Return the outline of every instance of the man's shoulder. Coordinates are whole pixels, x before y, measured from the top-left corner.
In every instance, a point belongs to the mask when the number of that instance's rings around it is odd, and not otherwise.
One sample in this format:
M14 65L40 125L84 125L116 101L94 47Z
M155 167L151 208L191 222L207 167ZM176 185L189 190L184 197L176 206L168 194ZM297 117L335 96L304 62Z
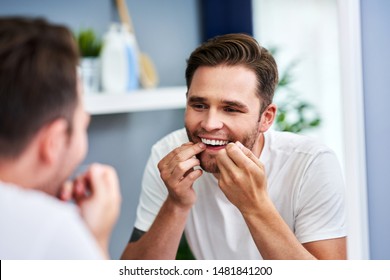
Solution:
M42 191L25 189L14 185L1 183L0 188L2 207L19 210L12 217L16 218L16 214L20 214L20 218L26 218L26 213L29 218L37 217L40 218L41 222L46 222L41 218L44 217L58 219L59 214L64 217L66 216L70 216L76 212L75 207L47 194Z
M163 147L171 149L173 149L189 141L188 138L185 128L181 128L166 135L158 141L155 143L153 147L158 149Z
M271 147L271 149L288 151L292 152L310 154L316 154L324 152L332 152L330 148L323 143L318 139L312 136L305 135L288 132L276 131L269 131L266 137L267 137Z
M57 250L62 246L53 246L53 240L61 240L62 244L68 244L66 240L70 235L75 235L82 240L83 236L77 235L82 231L87 233L75 206L61 201L56 198L37 190L29 190L8 184L0 184L0 222L3 227L0 233L0 245L4 250L0 256L9 258L20 259L33 259L60 258L64 255ZM34 239L34 245L30 242Z

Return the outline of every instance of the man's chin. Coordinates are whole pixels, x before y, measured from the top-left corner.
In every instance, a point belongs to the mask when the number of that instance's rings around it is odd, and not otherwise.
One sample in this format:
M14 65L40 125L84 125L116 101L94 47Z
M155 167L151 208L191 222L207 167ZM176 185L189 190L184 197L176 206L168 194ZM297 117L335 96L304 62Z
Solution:
M203 170L208 173L220 173L219 167L218 166L216 162L215 156L213 156L206 154L203 152L201 153L196 155L197 158L200 162L200 166L202 169Z
M217 164L204 164L203 165L202 160L200 165L203 170L208 173L217 174L221 173L220 172L219 168L218 168Z

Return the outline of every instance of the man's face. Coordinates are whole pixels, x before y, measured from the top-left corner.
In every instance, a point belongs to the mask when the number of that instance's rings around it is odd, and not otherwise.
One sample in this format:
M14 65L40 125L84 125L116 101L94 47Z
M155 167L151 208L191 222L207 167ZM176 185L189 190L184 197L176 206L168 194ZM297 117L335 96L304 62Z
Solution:
M61 162L57 164L57 170L55 173L57 174L54 179L59 187L63 182L73 173L76 168L82 161L85 157L88 149L88 145L87 130L90 120L90 116L86 112L84 108L82 95L80 86L79 82L78 95L79 99L74 114L73 118L72 131L69 135L64 136L68 138L62 153L62 158Z
M252 150L254 146L259 144L259 138L260 100L256 93L257 83L256 75L250 70L242 66L230 66L223 65L215 67L199 67L195 72L188 92L185 116L185 125L189 140L195 143L202 142L207 145L206 150L197 155L203 169L208 172L215 173L220 173L216 162L216 156L219 150L224 149L228 142L240 141L243 145Z

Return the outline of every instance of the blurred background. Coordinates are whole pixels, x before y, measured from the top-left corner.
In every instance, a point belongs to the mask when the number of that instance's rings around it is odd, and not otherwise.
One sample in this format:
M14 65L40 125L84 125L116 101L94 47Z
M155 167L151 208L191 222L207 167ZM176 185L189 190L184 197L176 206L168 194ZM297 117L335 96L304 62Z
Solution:
M336 152L344 171L347 185L349 233L348 249L349 259L390 259L390 217L389 190L390 174L387 163L390 156L390 125L384 119L390 99L387 82L389 77L387 67L390 63L388 27L390 23L390 2L385 0L239 0L146 0L142 1L126 0L139 49L150 57L159 79L154 88L176 88L185 92L184 73L188 56L201 42L216 35L235 32L244 32L252 35L264 46L273 51L279 67L281 82L274 99L281 109L274 129L289 130L319 138ZM135 218L143 171L152 145L164 135L183 126L184 106L173 109L155 109L142 111L102 114L93 114L89 132L90 150L83 165L96 161L112 165L117 169L120 178L123 203L119 220L115 228L110 245L111 258L118 259L130 236ZM20 15L44 17L50 21L65 24L77 34L86 29L93 30L95 37L102 40L113 22L121 22L114 0L34 0L0 0L0 16Z

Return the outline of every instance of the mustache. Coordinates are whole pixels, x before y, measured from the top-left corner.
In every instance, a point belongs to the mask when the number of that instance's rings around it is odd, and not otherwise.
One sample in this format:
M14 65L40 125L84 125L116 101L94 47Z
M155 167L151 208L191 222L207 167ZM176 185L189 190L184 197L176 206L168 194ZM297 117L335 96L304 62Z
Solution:
M197 131L190 133L191 137L196 137L200 138L199 135L204 135L213 136L213 137L227 140L229 142L234 142L236 141L235 138L232 137L228 135L224 134L217 133L215 134L209 132L204 130L197 130Z

